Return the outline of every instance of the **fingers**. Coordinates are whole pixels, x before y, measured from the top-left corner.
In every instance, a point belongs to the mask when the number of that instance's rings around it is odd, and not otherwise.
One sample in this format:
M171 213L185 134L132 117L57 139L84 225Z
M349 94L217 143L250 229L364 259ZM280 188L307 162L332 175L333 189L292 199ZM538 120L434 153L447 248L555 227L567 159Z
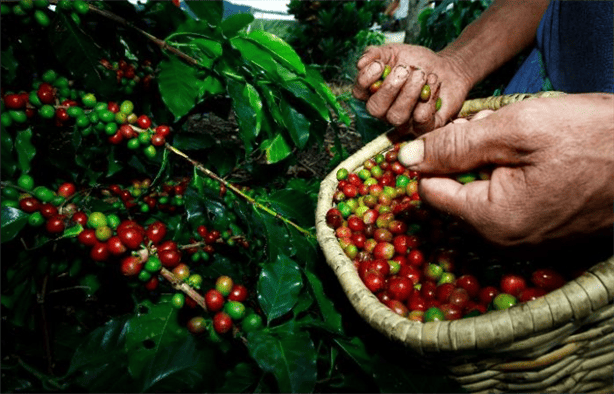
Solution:
M353 88L353 94L357 99L365 101L370 97L369 87L376 81L379 80L384 70L384 64L379 61L374 61L369 64L362 70L358 74L356 82Z
M378 60L382 61L382 57L384 54L383 48L376 46L368 46L357 62L356 67L360 70L366 66L370 63Z
M406 83L402 87L398 95L386 114L386 118L388 122L395 126L399 126L408 122L412 111L418 102L419 95L422 88L426 81L425 73L421 70L410 68L410 75Z
M402 88L410 76L410 71L405 65L400 65L393 68L390 74L386 78L384 82L377 92L372 95L367 102L366 107L367 111L373 116L380 119L384 118L389 109L398 96Z
M431 93L429 99L426 101L419 101L413 112L414 131L419 135L423 134L434 129L437 123L436 112L437 114L436 104L440 91L441 83L437 83L437 75L433 74L430 74L427 80L427 84L431 87Z
M530 153L517 149L509 143L510 139L502 136L505 119L495 113L487 117L476 121L462 123L451 123L403 146L399 152L399 161L411 169L417 171L434 174L446 174L467 171L489 164L518 164L523 163L524 155Z
M522 217L518 208L521 204L514 192L523 189L522 181L511 173L517 170L509 169L506 174L502 175L502 183L515 190L502 190L507 188L501 186L501 182L482 180L474 181L463 185L453 179L434 177L421 179L419 186L419 191L421 198L435 208L461 218L473 227L487 239L501 245L512 245L526 237L526 221Z

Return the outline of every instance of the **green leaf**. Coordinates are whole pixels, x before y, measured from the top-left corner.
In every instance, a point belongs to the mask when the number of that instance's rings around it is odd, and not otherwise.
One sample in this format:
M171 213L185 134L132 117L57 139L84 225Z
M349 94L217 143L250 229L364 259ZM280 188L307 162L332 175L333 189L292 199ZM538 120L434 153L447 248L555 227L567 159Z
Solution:
M127 358L123 347L125 340L127 317L109 321L104 326L96 328L77 349L72 358L66 377L73 377L73 382L79 386L86 387L92 392L132 392L138 390L133 386L134 382L127 370Z
M303 81L296 79L298 80L288 81L282 86L295 97L302 101L306 104L311 107L327 122L331 120L329 110L326 102Z
M297 75L279 63L271 56L270 52L244 37L236 37L230 40L233 47L239 51L245 61L251 63L268 74L269 78L274 78L283 81L291 80L297 77Z
M212 151L208 156L209 161L215 168L217 172L220 176L224 176L230 173L234 169L237 164L238 160L237 153L236 149L227 148L223 146L218 146L212 150Z
M54 32L49 37L52 51L56 56L59 62L68 70L70 70L72 75L84 81L85 85L91 88L95 88L98 94L104 95L112 92L116 87L109 83L106 79L103 74L97 67L101 58L107 57L102 50L95 42L90 35L87 34L70 18L69 13L57 12L55 20L57 23L49 29Z
M76 225L66 228L64 232L63 233L61 238L73 238L78 236L83 230L83 226L80 224L76 224Z
M6 50L1 52L0 59L0 66L2 70L2 75L3 83L11 83L15 79L19 65L18 61L14 55L12 45Z
M177 320L177 311L169 302L154 304L148 299L137 306L137 314L129 320L126 331L126 338L125 349L128 354L128 367L131 375L134 377L142 376L145 365L150 362L152 358L157 357L158 352L165 347L185 337L188 333L185 327L179 327Z
M290 311L297 301L301 289L303 285L302 278L299 267L295 262L285 255L277 255L277 262L265 264L260 274L257 287L258 289L258 300L269 322L274 319L281 316Z
M28 221L29 214L26 213L18 209L10 207L2 207L1 214L1 244L12 240L26 225Z
M223 1L218 1L186 0L185 2L189 7L196 15L200 19L204 20L213 26L218 26L222 20L223 12Z
M356 129L365 143L370 141L377 137L386 131L390 127L384 122L371 116L366 110L365 103L354 98L351 98L347 103L355 115L355 119Z
M222 21L221 26L222 31L225 37L233 37L241 30L247 26L254 21L254 16L249 13L238 13L231 16Z
M91 332L85 340L76 350L71 360L70 366L66 376L69 376L78 371L87 373L88 368L97 369L106 364L114 364L123 352L123 347L125 340L127 318L122 318L115 320L111 320L104 325Z
M247 156L253 151L252 143L258 135L260 131L262 120L262 103L259 95L257 91L251 84L237 81L233 79L227 79L228 91L232 99L232 103L241 134L242 139L244 143Z
M273 262L277 261L279 255L290 255L291 251L289 243L289 237L287 227L274 217L270 215L257 210L255 212L257 216L263 223L267 241L267 253L269 262ZM266 204L266 201L258 200L259 203Z
M267 202L273 210L283 216L301 222L298 224L304 224L311 227L315 221L313 211L314 213L315 207L310 198L304 194L296 193L296 191L289 189L283 189L274 192L267 197Z
M201 86L203 91L199 93L202 97L206 93L213 96L223 93L226 91L220 80L212 75L208 75L202 82Z
M223 380L224 384L220 388L215 390L215 392L226 393L239 393L246 392L251 387L255 385L260 377L261 373L258 373L252 365L244 362L240 362L232 369L226 371Z
M107 159L108 166L106 177L110 177L115 174L119 172L123 169L123 166L121 161L115 158L115 150L111 149L108 154Z
M178 120L189 112L195 106L199 93L197 82L196 70L192 67L173 57L163 61L159 64L160 71L157 78L161 97L165 104L175 117L175 120Z
M200 386L204 381L212 382L212 379L205 379L211 375L213 370L210 366L214 365L214 361L212 352L199 349L193 336L186 336L181 344L174 344L163 348L156 352L155 354L144 367L144 372L143 384L141 392L171 392L181 388L188 388Z
M199 150L211 147L215 144L215 140L211 135L204 133L194 133L182 132L176 134L173 138L173 147L179 150Z
M279 392L293 393L314 392L317 374L316 362L317 356L314 344L307 332L280 332L272 333L266 330L258 331L247 335L247 344L250 354L262 369L274 375L279 387Z
M202 38L197 38L199 39L194 39L189 43L196 46L205 57L199 56L200 63L203 67L210 68L218 57L221 56L223 51L222 46L218 41L211 40Z
M32 137L33 133L31 128L27 128L29 129L22 130L17 133L15 140L15 147L17 152L19 165L22 172L27 174L30 170L30 163L36 153L36 148L31 142Z
M342 315L337 310L332 300L325 295L322 282L318 276L313 272L311 268L306 268L304 272L313 294L319 307L324 320L331 329L339 334L343 334ZM308 263L307 267L314 264L312 263Z
M306 72L305 66L296 52L290 45L278 37L263 30L255 30L250 32L247 37L269 51L271 55L285 66L302 76L304 76Z
M276 163L288 157L292 152L292 150L281 134L276 134L274 138L262 141L261 148L265 152L266 156L267 164L271 164Z
M281 113L285 119L284 123L286 126L294 143L300 148L304 148L309 138L309 131L310 123L308 119L285 101L281 101L280 104Z
M314 88L319 95L324 98L329 105L333 108L341 120L345 125L350 126L351 121L345 109L340 104L338 100L325 82L320 73L315 69L310 66L307 70L307 76L305 80L308 84Z
M1 132L2 134L2 144L0 152L0 167L2 172L2 176L6 178L12 178L17 169L17 163L13 154L14 147L12 138L8 132L3 128Z

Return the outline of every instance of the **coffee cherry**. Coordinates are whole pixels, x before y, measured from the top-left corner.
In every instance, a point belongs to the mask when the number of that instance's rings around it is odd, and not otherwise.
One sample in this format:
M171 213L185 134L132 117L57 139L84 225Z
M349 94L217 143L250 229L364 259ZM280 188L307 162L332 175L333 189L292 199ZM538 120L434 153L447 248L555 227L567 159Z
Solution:
M178 280L183 281L187 280L190 275L190 271L189 267L185 264L182 263L178 265L171 271Z
M220 334L224 334L230 331L232 327L232 319L226 312L220 311L215 314L213 318L213 326L216 332Z
M64 182L66 183L63 183L58 187L57 194L66 198L68 198L75 194L76 190L76 188L74 184L69 182Z
M158 256L162 263L164 267L169 268L174 268L180 263L181 259L181 253L177 250L161 250L158 247Z
M431 307L426 310L424 314L424 321L426 322L443 321L445 320L445 316L441 309L440 309L436 307Z
M143 267L143 263L140 257L136 256L127 256L122 260L121 265L121 271L124 276L135 276L139 274Z
M139 229L135 227L131 227L120 229L118 226L117 234L124 245L129 249L133 250L138 249L142 242L144 238L142 233Z
M214 289L211 289L206 292L204 297L206 306L208 311L212 312L216 312L222 309L224 305L225 301L224 296L218 291Z
M100 242L96 242L92 248L90 252L90 256L92 260L100 262L105 261L108 259L110 254L108 249L106 243Z
M245 306L241 302L237 301L228 301L224 306L224 312L230 316L232 320L236 320L236 321L240 320L245 316L246 310Z
M95 234L95 230L91 229L84 229L84 230L80 232L77 238L80 243L86 246L94 246L98 241Z
M116 236L111 236L107 241L107 246L109 250L109 252L113 255L120 255L126 252L128 250L122 242L120 238Z
M199 334L205 331L207 327L206 320L201 316L197 316L190 319L187 324L188 331L189 331L193 334Z
M247 333L256 331L263 327L263 323L262 318L260 315L253 313L249 314L242 320L241 325L242 330Z
M155 244L157 244L162 241L166 234L167 230L166 225L160 221L156 221L148 226L146 232L146 237L150 240Z
M500 285L501 291L516 297L524 290L526 289L526 281L522 276L513 274L507 274L502 277Z
M423 101L428 101L431 95L431 90L429 85L427 84L423 86L423 87L420 94L420 99Z
M494 309L498 310L502 310L507 309L517 304L517 299L512 295L506 293L502 293L498 295L493 299L493 305Z
M148 116L144 115L142 115L138 117L137 122L138 126L143 129L148 129L151 125L151 121Z
M110 227L106 226L101 226L95 229L95 231L96 237L99 241L104 242L108 240L112 237L113 233L113 231Z
M25 100L23 99L21 95L17 94L9 94L5 96L4 97L4 103L7 108L12 109L16 109L16 110L24 108L26 104Z
M87 224L91 227L94 228L102 227L103 226L107 226L107 221L106 216L104 213L100 212L92 212L89 216Z
M175 293L172 298L171 300L171 304L177 309L181 309L184 306L185 302L185 297L183 293Z
M370 85L369 90L371 94L373 94L375 93L381 88L383 81L379 80Z
M531 276L531 282L539 288L543 289L548 292L555 290L561 287L565 284L565 280L563 276L557 272L551 269L543 268L544 269L539 269L533 272Z
M47 221L46 226L46 230L50 233L54 234L61 233L65 230L65 217L62 215L58 215L56 216L51 218Z
M233 301L243 302L247 299L248 295L248 291L246 287L244 285L238 284L234 284L232 287L230 294L228 296L228 300Z
M230 293L234 284L232 279L228 276L221 276L219 277L218 277L215 283L215 289L221 293L224 297L227 297Z
M41 205L40 202L36 198L32 197L28 197L21 199L19 202L19 208L23 211L27 213L32 213L39 210Z

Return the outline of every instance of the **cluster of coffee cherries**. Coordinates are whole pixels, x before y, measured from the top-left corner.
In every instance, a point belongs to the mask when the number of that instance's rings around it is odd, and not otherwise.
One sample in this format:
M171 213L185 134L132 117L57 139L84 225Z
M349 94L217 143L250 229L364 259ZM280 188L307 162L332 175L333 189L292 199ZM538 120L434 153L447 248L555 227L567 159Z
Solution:
M212 316L207 317L199 315L193 317L188 321L187 326L189 331L195 334L199 334L206 331L209 326L218 334L228 334L234 327L238 330L245 332L251 332L260 329L263 325L262 317L251 308L246 307L246 303L249 293L247 288L241 284L235 283L231 277L223 275L217 278L213 287L208 289L204 294L204 300L208 313ZM191 299L185 297L182 293L176 293L172 300L174 306L180 308Z
M76 191L75 185L69 182L62 183L55 191L45 186L36 186L33 178L27 174L23 174L18 178L16 186L7 185L2 188L2 207L9 207L19 209L29 214L28 223L33 227L39 227L44 225L47 231L51 234L63 233L66 228L66 216L60 212L61 207L67 199L72 197Z
M345 254L353 261L359 276L367 288L383 303L399 315L418 321L452 320L484 313L490 310L506 309L518 303L532 300L562 286L567 281L560 273L548 267L535 267L529 276L508 272L497 278L497 285L481 285L477 276L470 272L478 267L471 262L476 254L463 245L468 236L460 222L448 216L430 209L421 202L417 191L419 174L404 167L397 158L400 145L396 144L394 148L369 160L355 174L341 168L337 173L338 185L332 199L336 205L326 213L326 222L333 229Z
M81 23L81 17L89 12L89 6L87 1L81 0L59 0L57 3L57 7L56 9L60 12L67 13L70 17L77 25Z
M33 20L41 26L44 27L48 27L51 22L48 12L49 0L20 0L9 5L8 2L2 2L0 11L2 16L13 15L20 17L22 22L28 26ZM84 1L80 2L84 4Z
M151 64L151 61L147 60L143 61L141 64L131 63L125 59L121 59L115 62L111 62L107 59L103 58L99 62L98 66L104 74L110 75L114 74L121 92L127 95L133 94L135 88L140 84L144 90L148 90L151 86L154 75L154 71Z
M99 103L94 94L72 89L68 79L59 75L53 70L48 70L41 75L41 81L36 81L33 85L33 90L29 92L5 93L2 101L3 111L0 119L4 127L8 127L25 124L27 120L37 114L44 119L54 120L57 126L76 125L81 134L86 137L94 133L99 133L105 135L109 143L117 145L125 141L127 148L131 150L137 150L141 149L146 157L152 158L156 156L158 147L164 146L171 131L169 126L165 125L153 126L150 118L146 115L137 115L134 111L134 103L130 100L125 100L120 103L112 101Z
M159 210L163 212L173 213L184 204L183 196L191 179L185 177L180 179L168 181L161 185L156 187L151 187L151 178L146 178L142 180L134 179L130 185L124 186L117 184L112 184L107 188L103 189L102 193L106 201L112 204L114 208L125 208L129 210L136 210L142 213L152 212L155 210Z

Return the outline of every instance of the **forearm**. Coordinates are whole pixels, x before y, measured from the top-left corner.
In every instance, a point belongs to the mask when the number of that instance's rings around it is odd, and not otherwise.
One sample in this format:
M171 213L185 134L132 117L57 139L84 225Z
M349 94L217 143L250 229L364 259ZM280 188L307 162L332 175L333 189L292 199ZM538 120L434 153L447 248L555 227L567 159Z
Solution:
M469 89L529 45L535 40L536 32L541 19L549 4L549 0L496 0L479 18L468 26L455 41L442 50L440 54L451 59L458 66L459 70L464 76Z

